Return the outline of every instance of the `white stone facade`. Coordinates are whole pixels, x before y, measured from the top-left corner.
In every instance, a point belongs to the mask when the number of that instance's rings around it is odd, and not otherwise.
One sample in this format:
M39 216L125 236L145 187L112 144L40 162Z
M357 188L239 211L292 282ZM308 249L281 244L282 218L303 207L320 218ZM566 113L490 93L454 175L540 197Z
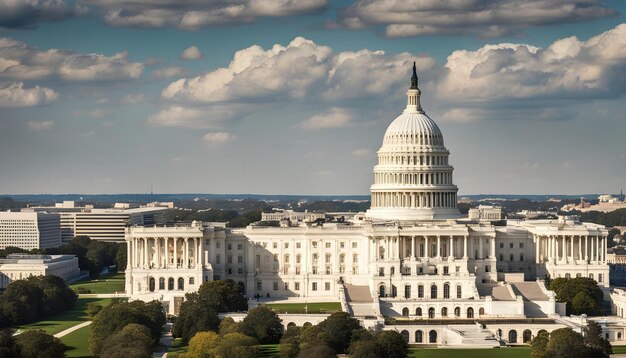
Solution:
M36 255L14 254L0 260L0 289L6 288L7 285L13 281L26 278L32 276L41 276L54 275L60 277L66 281L71 282L79 277L80 273L77 256L71 255Z
M53 214L38 212L0 212L0 248L3 249L9 246L21 248L27 250L35 249L54 248L61 245L61 237L60 218L58 214Z

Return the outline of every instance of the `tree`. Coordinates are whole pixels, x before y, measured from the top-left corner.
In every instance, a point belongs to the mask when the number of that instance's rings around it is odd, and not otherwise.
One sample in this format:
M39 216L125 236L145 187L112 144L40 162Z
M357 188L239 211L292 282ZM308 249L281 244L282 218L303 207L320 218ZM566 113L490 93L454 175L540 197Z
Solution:
M229 333L235 333L240 332L240 323L235 322L231 317L226 317L220 322L219 327L219 334L222 336Z
M17 280L8 285L0 299L0 309L8 322L13 325L33 322L40 316L40 312L43 311L42 305L43 297L43 293L41 289L28 280Z
M302 329L302 327L292 326L287 328L282 337L280 341L279 350L279 354L280 358L294 358L298 355L299 351L300 340L300 336Z
M535 338L531 342L531 358L547 358L547 347L549 340L549 333L544 330L540 330Z
M325 334L324 340L328 346L332 348L338 353L345 353L349 345L354 330L360 329L359 321L357 319L350 317L349 313L342 312L338 312L332 314L318 325L318 326Z
M254 337L262 344L270 344L279 343L283 333L283 326L282 321L275 312L266 306L260 306L250 310L242 322L240 328L243 333L249 336Z
M223 358L255 358L260 357L260 352L258 342L255 338L239 333L230 333L225 335L220 339L218 344L215 349L216 356Z
M396 331L383 331L376 337L376 341L380 349L382 356L389 358L402 358L406 357L408 352L408 348L407 343L400 333Z
M115 257L115 263L117 271L118 272L122 272L126 270L127 262L127 251L126 244L119 244Z
M575 332L569 328L554 329L550 334L550 338L546 348L547 353L546 357L561 358L591 358L589 351L585 345L584 339L580 333Z
M337 358L337 353L332 348L326 345L314 345L301 350L297 356L297 358Z
M197 292L204 303L212 307L217 313L243 311L247 310L247 300L243 293L243 287L234 281L229 279L230 280L224 280L210 281L202 284Z
M172 331L173 337L180 337L186 344L197 332L204 331L215 331L219 328L220 321L218 317L217 312L213 307L205 303L198 293L190 293L185 295L185 301L181 304L179 314L173 325Z
M602 336L602 332L601 327L598 323L593 321L589 321L587 326L584 331L585 343L591 350L594 357L603 358L608 358L613 352L612 347L609 341Z
M220 336L213 332L197 332L189 341L189 347L187 353L185 354L185 358L207 358L211 357L211 352L217 345L220 339Z
M0 358L11 358L19 356L19 347L17 347L11 332L10 330L0 330Z
M120 331L106 338L103 345L103 348L100 353L101 357L119 358L136 357L151 357L154 340L148 327L141 325L132 323L127 325Z
M590 315L597 315L603 313L597 302L592 298L588 292L584 291L580 291L573 297L571 306L572 308L572 312L579 313L584 313Z
M349 347L348 353L350 357L357 358L375 358L383 356L380 350L380 346L372 335L368 333L370 336L363 336L358 339L353 339Z
M601 314L602 310L602 306L603 294L601 289L597 286L597 282L592 279L584 277L577 277L575 278L556 278L551 280L549 284L549 289L555 291L558 300L566 302L567 313L594 315ZM577 301L578 305L574 307L573 303L575 296L580 295ZM592 300L595 304L590 304Z
M38 358L42 357L53 358L60 358L64 357L65 352L68 348L59 339L47 334L42 330L28 330L15 337L15 343L19 350L19 356L22 358Z

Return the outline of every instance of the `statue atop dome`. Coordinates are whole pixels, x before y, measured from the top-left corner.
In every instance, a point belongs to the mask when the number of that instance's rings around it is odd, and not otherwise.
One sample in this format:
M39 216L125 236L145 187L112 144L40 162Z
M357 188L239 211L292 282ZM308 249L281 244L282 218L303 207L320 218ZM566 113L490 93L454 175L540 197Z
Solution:
M413 66L413 74L411 78L411 85L410 89L418 89L418 78L416 72L416 64L414 61Z

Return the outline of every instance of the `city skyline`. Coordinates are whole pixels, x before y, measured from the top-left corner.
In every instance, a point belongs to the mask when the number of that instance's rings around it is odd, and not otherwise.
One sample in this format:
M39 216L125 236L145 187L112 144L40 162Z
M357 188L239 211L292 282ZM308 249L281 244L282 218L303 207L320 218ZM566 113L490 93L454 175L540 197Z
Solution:
M552 2L549 7L542 1L469 2L462 13L444 8L394 8L390 3L317 1L289 2L241 1L231 8L204 6L201 10L194 1L148 1L140 5L132 1L38 1L26 5L0 2L0 63L0 192L7 194L30 193L145 193L153 184L155 193L242 193L271 194L366 195L373 180L371 169L385 129L404 108L404 92L410 86L411 64L416 60L423 108L443 131L460 194L563 194L619 192L626 179L626 155L623 148L626 119L623 109L626 61L626 4L616 1Z

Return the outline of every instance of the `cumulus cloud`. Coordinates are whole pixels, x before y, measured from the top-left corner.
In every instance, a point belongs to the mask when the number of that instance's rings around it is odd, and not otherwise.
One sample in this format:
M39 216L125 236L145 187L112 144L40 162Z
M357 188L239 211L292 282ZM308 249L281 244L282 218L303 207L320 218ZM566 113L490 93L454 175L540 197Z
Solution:
M35 27L39 22L48 21L55 21L73 17L80 15L86 12L86 8L75 5L70 5L63 0L0 0L0 28L7 28L11 29L18 28L28 28Z
M156 113L149 116L147 120L148 124L155 126L168 127L203 128L214 128L222 126L225 122L230 120L244 112L243 108L227 105L215 105L207 108L199 107L194 107L172 106L163 109Z
M189 0L146 0L142 1L128 0L86 0L85 3L97 6L105 10L105 22L112 26L139 27L148 27L152 28L171 27L193 31L205 27L254 22L257 17L266 17L287 16L314 13L324 9L327 5L327 0L235 0L229 1L211 0L207 1Z
M203 137L203 140L208 143L219 144L227 142L232 140L236 138L237 137L228 132L208 132L210 133L206 133Z
M43 131L51 129L54 127L54 122L50 120L46 120L48 121L27 121L27 125L29 129L37 131Z
M353 116L348 110L340 108L331 108L330 111L323 113L315 115L306 120L299 123L299 127L303 129L315 129L338 128L346 127L351 125L353 120Z
M3 86L0 84L0 108L16 108L31 107L49 104L58 98L58 94L51 89L37 86L30 88L24 88L24 82L14 82Z
M160 69L152 71L151 76L152 78L157 79L162 79L180 76L184 75L186 71L184 68L180 67L173 66L171 67L167 67Z
M108 56L100 54L83 54L70 50L57 49L41 50L19 41L8 38L0 38L0 79L30 80L37 79L61 79L71 81L117 81L135 79L139 78L145 65L138 63L129 62L127 51Z
M195 46L191 46L183 51L180 56L181 59L188 60L197 60L203 58L203 53Z
M356 0L353 4L340 12L338 18L329 24L330 27L341 27L351 29L361 29L371 26L384 26L386 36L395 37L430 35L457 35L474 34L484 37L495 37L520 34L529 27L584 21L618 15L617 11L606 6L602 0L476 0L472 1L458 0Z
M453 52L448 58L445 65L446 73L439 86L438 92L441 97L453 101L482 103L509 100L543 99L547 97L568 99L585 97L614 97L622 94L626 84L626 24L622 24L610 30L584 41L571 37L556 41L546 48L542 48L521 44L507 44L487 45L475 51L458 50Z
M146 99L144 95L140 93L136 93L138 94L131 94L124 96L121 102L124 104L137 104L145 102Z
M389 56L382 51L363 50L334 53L331 48L317 44L310 40L298 36L286 46L277 44L267 50L256 45L237 51L229 65L196 77L179 79L168 86L162 91L162 97L171 100L211 103L285 96L295 99L301 99L312 92L316 92L320 98L329 101L364 98L386 94L404 87L400 83L407 83L412 62L416 61L420 72L435 72L435 61L430 57L412 55L407 52Z

